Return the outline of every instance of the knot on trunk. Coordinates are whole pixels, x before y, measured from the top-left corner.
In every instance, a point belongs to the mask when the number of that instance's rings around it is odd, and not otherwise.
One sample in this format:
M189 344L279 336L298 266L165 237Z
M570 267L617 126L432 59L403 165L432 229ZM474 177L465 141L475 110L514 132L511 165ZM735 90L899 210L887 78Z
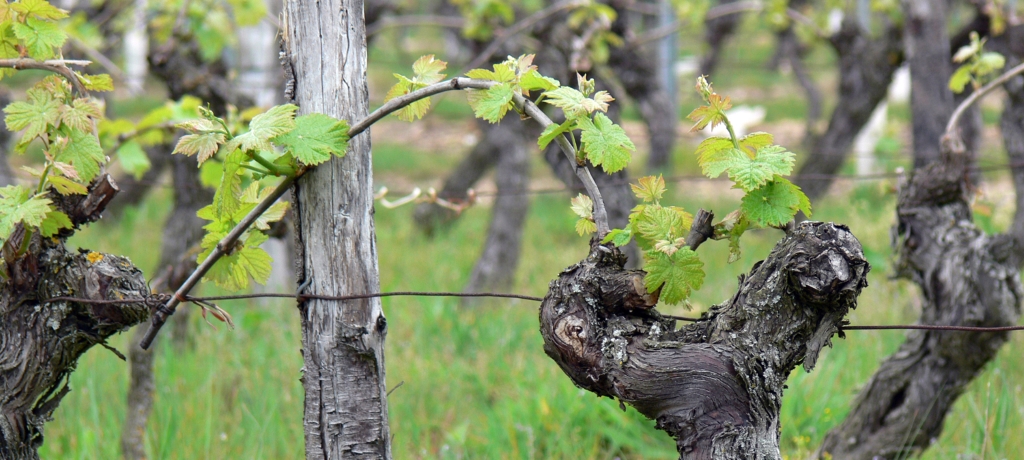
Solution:
M564 270L552 283L540 310L540 325L545 351L577 385L601 396L617 398L658 422L658 427L676 438L680 453L685 458L778 458L778 416L785 379L797 364L811 370L820 351L841 328L845 314L855 306L869 269L859 242L843 225L805 221L780 241L765 261L755 264L749 275L741 278L739 290L729 301L711 308L699 321L677 330L675 322L655 310L643 284L644 271L624 269L625 258L617 249L593 243L588 258Z

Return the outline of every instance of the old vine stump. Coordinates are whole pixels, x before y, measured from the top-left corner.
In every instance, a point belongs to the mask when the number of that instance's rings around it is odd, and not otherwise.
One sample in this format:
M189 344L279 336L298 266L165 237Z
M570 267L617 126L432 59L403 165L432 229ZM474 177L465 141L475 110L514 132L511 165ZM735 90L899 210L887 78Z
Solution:
M547 353L579 387L632 405L675 439L681 459L779 459L779 411L787 377L797 364L812 369L821 350L837 332L842 336L843 319L867 283L868 264L858 240L842 225L805 221L779 242L766 260L756 264L747 276L741 277L739 290L729 301L714 307L698 321L677 330L675 321L664 317L652 307L657 300L646 294L642 279L644 272L624 269L625 259L618 250L593 242L588 258L564 270L552 284L540 310L540 327Z

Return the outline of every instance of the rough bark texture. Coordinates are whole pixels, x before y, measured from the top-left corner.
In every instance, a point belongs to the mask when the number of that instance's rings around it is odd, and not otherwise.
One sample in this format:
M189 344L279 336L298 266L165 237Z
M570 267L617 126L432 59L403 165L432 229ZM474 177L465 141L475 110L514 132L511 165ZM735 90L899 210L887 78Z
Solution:
M902 29L890 23L878 37L873 38L859 27L854 19L846 18L843 22L840 30L830 39L839 59L839 98L825 133L811 140L811 154L799 170L794 180L812 201L826 193L832 181L831 175L836 173L845 161L848 153L857 135L867 123L876 107L885 97L894 73L903 61Z
M378 298L348 301L308 300L300 304L304 369L302 380L305 393L304 416L306 459L366 458L390 458L383 346L387 326ZM345 158L335 158L305 174L297 184L293 201L296 218L299 280L309 294L330 295L360 294L380 291L373 217L373 199L369 132L352 138ZM285 61L294 76L294 95L300 113L323 113L352 122L368 114L368 92L366 84L366 51L362 1L344 0L313 2L290 0L285 7Z
M529 184L529 158L532 151L532 144L524 141L538 134L533 127L521 121L518 114L512 112L502 122L487 129L487 142L497 150L497 162L495 174L498 195L494 204L491 221L481 255L473 268L469 282L464 290L468 292L479 292L508 289L512 286L520 255L522 234L529 206L529 196L526 192Z
M146 296L148 292L143 274L124 257L85 251L69 252L62 243L74 230L63 231L59 239L41 238L37 232L27 237L24 228L19 227L5 243L2 253L10 278L0 286L0 391L0 459L38 459L37 448L43 443L43 426L69 390L68 378L81 355L94 345L104 343L108 337L146 319L150 313L146 305L132 304L95 305L72 302L43 302L47 299L63 296L108 300ZM89 196L51 197L58 208L67 213L76 227L96 220L117 189L106 175L92 185ZM23 253L17 249L26 237L28 250Z
M164 227L160 258L151 288L156 292L173 292L180 286L196 267L196 253L192 249L199 244L204 234L202 227L207 222L196 215L197 211L212 201L212 191L202 186L199 179L199 171L196 167L193 159L182 155L174 155L170 160L174 189L174 207ZM154 345L144 351L138 344L149 325L135 329L129 351L131 368L126 419L121 441L123 455L127 459L146 459L144 437L147 421L152 408L154 387L153 362Z
M623 270L624 258L618 251L594 243L586 260L564 270L552 284L539 312L545 351L579 387L633 405L639 412L657 421L657 426L675 438L681 459L779 459L779 411L786 379L797 364L812 369L820 351L840 329L847 311L856 306L856 297L865 285L868 268L858 241L844 226L822 223L803 223L779 242L765 261L756 264L748 276L741 278L739 290L730 301L714 307L697 322L675 331L675 321L664 318L651 306L657 301L647 294L642 281L643 271Z
M906 26L905 46L911 77L911 104L915 169L940 160L940 140L954 108L952 92L947 88L952 69L949 36L946 26L947 0L906 0L903 4Z
M1016 324L1020 316L1020 302L1024 293L1018 266L1020 249L1009 235L986 235L973 224L970 209L970 189L964 180L969 159L959 141L944 141L944 159L914 172L901 188L897 209L898 220L893 232L897 276L912 280L920 286L923 298L920 324L970 326L1008 326ZM939 437L946 414L964 389L1008 338L1008 333L966 333L935 331L911 331L901 348L886 360L858 395L851 412L841 425L828 433L819 451L823 459L825 451L838 459L900 458L918 453Z

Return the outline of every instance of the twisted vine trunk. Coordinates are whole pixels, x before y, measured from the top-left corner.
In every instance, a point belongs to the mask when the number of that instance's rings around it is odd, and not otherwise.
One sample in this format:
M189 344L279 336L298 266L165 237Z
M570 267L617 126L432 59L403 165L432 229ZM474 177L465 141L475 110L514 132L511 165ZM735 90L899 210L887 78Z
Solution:
M38 459L37 449L43 443L43 427L70 389L67 379L81 356L95 344L104 344L108 337L146 319L150 313L146 305L134 304L98 305L67 301L45 302L51 298L65 296L101 300L145 297L148 292L143 274L124 257L81 251L68 251L63 242L75 230L64 230L57 239L41 238L37 232L30 235L19 225L2 248L3 261L10 277L0 285L0 424L0 459ZM91 186L89 195L51 196L56 208L68 214L76 227L95 221L118 189L105 174Z
M552 284L539 312L545 351L577 385L592 392L630 404L674 438L681 459L779 459L779 414L785 381L797 364L812 370L820 351L841 328L846 313L855 306L869 269L859 242L843 225L804 222L781 240L765 261L759 263L741 280L738 292L730 301L714 307L697 322L676 330L674 321L661 316L652 306L655 302L643 287L643 271L623 269L625 258L619 251L593 242L588 258L564 270Z
M894 239L897 275L912 280L920 286L923 298L920 324L994 327L1015 325L1020 316L1020 302L1024 294L1019 271L1019 248L1010 235L988 236L973 224L969 204L970 191L965 181L967 158L961 147L947 141L944 145L945 159L914 172L900 190ZM855 400L853 409L842 424L828 433L819 451L820 458L866 459L895 458L919 453L941 434L945 416L969 383L995 355L1008 338L1008 333L967 333L940 331L910 331L904 344L883 363Z
M383 347L387 325L378 298L348 301L309 300L299 304L302 328L305 446L307 459L370 458L391 458ZM373 199L369 133L351 138L345 158L334 158L305 174L297 183L293 200L296 222L299 279L308 294L323 295L365 294L380 291L373 217ZM286 75L293 75L294 98L301 114L322 113L352 122L368 115L368 92L366 84L366 47L362 0L299 1L291 0L285 4L284 37Z
M1024 190L1024 176L1018 168L1013 173L1018 205L1013 224L1006 234L986 235L972 221L970 202L973 192L967 179L971 156L960 142L946 137L942 143L942 160L915 171L900 189L893 245L898 256L896 267L898 276L912 280L920 286L923 298L920 324L968 326L1013 326L1019 321L1024 290L1020 280L1020 268L1024 260L1024 206L1020 206ZM945 418L958 397L1009 338L1009 333L967 333L932 331L911 331L897 352L890 356L862 389L844 423L828 432L817 456L848 459L898 458L920 453L941 435ZM1012 163L1024 158L1024 77L1018 77L1005 84L1008 97L1002 119L1004 142ZM1023 27L1007 35L1024 33ZM1020 58L1010 57L1011 64Z

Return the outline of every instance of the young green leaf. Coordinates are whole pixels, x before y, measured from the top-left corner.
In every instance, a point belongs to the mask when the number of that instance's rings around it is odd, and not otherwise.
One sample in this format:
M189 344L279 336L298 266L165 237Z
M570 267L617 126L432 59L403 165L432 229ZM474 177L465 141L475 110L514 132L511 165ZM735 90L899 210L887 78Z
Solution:
M703 282L704 277L703 264L695 252L686 247L682 247L670 255L657 251L647 251L645 255L647 259L644 269L647 273L644 279L645 285L650 293L660 290L659 300L668 304L677 304L688 298L692 290L699 289Z
M114 90L113 81L110 75L104 74L89 75L75 72L75 74L86 89L90 91L105 92Z
M102 110L94 101L84 98L80 98L73 101L72 105L62 105L60 119L62 123L76 129L84 131L91 131L93 126L93 121L103 118Z
M188 156L197 155L198 163L201 165L207 160L217 153L220 147L225 141L225 136L219 132L208 132L200 134L189 134L181 137L175 147L172 153L181 154Z
M593 98L587 98L582 91L566 86L562 86L544 93L545 98L544 101L551 105L561 108L565 114L567 119L574 119L583 117L596 111L606 112L608 109L608 103L614 100L606 91L600 91L595 94Z
M434 55L427 55L419 58L413 65L413 70L415 74L415 82L425 86L439 82L447 75L440 73L447 68L447 62L435 59Z
M741 201L741 209L745 217L757 225L763 227L771 226L776 227L781 226L789 222L798 211L802 211L810 215L810 203L799 187L783 178L777 176L774 180L759 188L748 193Z
M505 115L509 109L514 93L510 84L505 83L494 86L486 90L470 90L467 95L467 99L474 112L477 117L486 120L491 123L498 123Z
M716 93L711 93L707 99L708 105L698 107L691 112L687 117L696 123L691 130L691 132L700 131L709 125L713 129L719 124L724 123L726 119L725 111L732 107L731 105L730 98L721 96Z
M54 99L50 93L40 88L32 88L27 91L28 102L13 102L3 109L6 114L5 121L9 131L26 130L22 139L19 143L20 146L26 145L37 137L46 133L48 125L52 126L57 124L61 114L61 103Z
M33 16L40 19L49 19L54 20L66 18L69 15L67 11L53 6L45 0L22 0L18 2L9 4L10 9L20 13L24 16Z
M24 23L16 22L12 25L15 36L25 43L29 56L37 60L44 60L52 58L55 54L55 49L62 47L68 35L56 23L29 16Z
M83 195L88 193L86 186L61 175L53 174L47 176L47 180L57 192L63 195L75 194L79 194ZM77 176L77 172L73 174Z
M314 113L298 117L295 121L295 129L285 134L271 139L274 143L284 147L301 162L308 165L316 165L329 160L332 154L339 157L343 157L347 149L348 137L348 125L346 121L336 119L327 115Z
M41 235L45 237L50 237L56 235L61 229L70 228L72 227L72 223L69 218L65 213L54 210L49 212L39 225Z
M612 242L616 247L621 247L627 244L631 241L632 237L631 229L628 227L624 229L614 229L609 232L602 241L602 243Z
M581 138L587 158L596 166L601 166L604 171L610 174L623 169L627 166L631 158L631 152L635 151L635 147L622 128L617 125L602 113L597 113L593 121L586 117L579 119L578 126L581 130Z
M580 193L576 197L571 199L571 209L578 217L585 219L593 219L593 202L589 196Z
M15 226L19 223L23 223L27 226L38 227L51 211L51 200L40 195L33 195L30 189L23 186L12 185L0 188L0 241L5 240L9 237Z
M662 176L649 176L643 177L638 180L638 184L629 184L635 195L644 202L657 204L662 197L666 190L665 182Z
M250 276L259 284L265 284L271 272L272 264L272 258L258 246L267 240L267 236L257 231L251 231L246 239L239 244L239 248L218 260L205 276L203 280L209 280L226 289L235 291L248 287ZM213 244L200 254L198 259L201 264L212 252L212 247L216 245L216 239ZM204 238L204 248L206 243Z
M568 119L561 124L553 124L546 126L538 140L538 145L540 149L544 149L561 134L571 131L575 121L571 119Z
M71 164L83 183L88 183L100 173L100 166L105 160L105 156L96 136L90 133L80 130L67 127L63 127L59 130L64 137L62 142L55 142L54 146L57 153L54 156L55 160Z
M298 107L292 104L285 104L273 107L266 112L253 118L249 125L249 131L230 140L225 146L228 151L240 148L244 151L266 151L273 150L269 140L274 137L287 133L295 128L295 112Z

